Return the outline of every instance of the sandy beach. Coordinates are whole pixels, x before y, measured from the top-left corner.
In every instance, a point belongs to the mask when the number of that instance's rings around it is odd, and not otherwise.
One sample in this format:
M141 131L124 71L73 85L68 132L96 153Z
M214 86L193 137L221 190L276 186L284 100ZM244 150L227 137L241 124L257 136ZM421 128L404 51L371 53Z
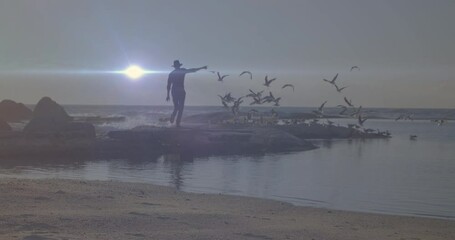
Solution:
M5 178L0 180L2 192L0 196L0 239L22 239L26 240L61 239L265 239L325 239L384 239L411 240L452 239L455 235L455 221L435 219L359 213L294 206L290 204L275 201L252 198L211 194L198 194L181 192L172 188L145 184L108 181L87 181L52 179L48 180L34 180Z

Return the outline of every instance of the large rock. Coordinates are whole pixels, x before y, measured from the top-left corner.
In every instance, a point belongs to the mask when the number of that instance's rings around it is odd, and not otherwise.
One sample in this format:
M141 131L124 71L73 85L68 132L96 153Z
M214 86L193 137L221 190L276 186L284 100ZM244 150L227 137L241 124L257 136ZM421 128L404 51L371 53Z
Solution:
M72 119L66 112L63 107L59 105L59 104L48 97L43 97L37 104L34 109L33 114L33 118L44 118L53 119L53 121L58 122L68 122L72 120Z
M4 100L0 102L0 118L8 122L15 122L24 120L28 120L32 118L32 111L23 104L21 103L17 103L11 100Z
M94 126L89 123L80 123L72 122L72 119L60 105L48 97L44 97L39 101L34 110L32 120L24 127L24 132L30 135L41 136L58 136L64 138L94 138L96 135Z
M218 154L232 154L255 153L273 152L296 151L308 150L316 148L313 144L298 138L288 133L276 129L256 128L246 128L242 129L228 128L209 128L205 127L189 128L169 128L147 127L138 127L132 130L112 131L107 135L112 139L121 140L128 149L133 149L134 152L139 153L146 151L169 152L189 152L195 155Z
M0 132L8 132L12 131L12 129L7 122L2 119L0 119Z

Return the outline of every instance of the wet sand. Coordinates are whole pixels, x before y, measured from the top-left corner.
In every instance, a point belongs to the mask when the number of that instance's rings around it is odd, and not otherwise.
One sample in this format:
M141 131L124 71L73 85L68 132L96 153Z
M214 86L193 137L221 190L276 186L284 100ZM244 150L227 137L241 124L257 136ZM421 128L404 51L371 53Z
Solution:
M57 239L241 239L258 240L281 239L313 239L317 240L344 239L348 240L363 239L387 239L408 240L455 239L455 221L435 219L359 213L294 206L289 204L275 201L252 198L211 194L197 194L181 192L171 188L146 184L105 181L0 179L0 239L17 239L34 240Z

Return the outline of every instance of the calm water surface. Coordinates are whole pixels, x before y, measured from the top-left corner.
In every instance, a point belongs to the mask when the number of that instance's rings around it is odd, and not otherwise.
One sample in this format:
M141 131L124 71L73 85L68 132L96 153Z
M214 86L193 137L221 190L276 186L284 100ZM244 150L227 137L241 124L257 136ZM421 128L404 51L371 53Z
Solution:
M455 219L455 122L440 127L428 121L418 121L368 120L367 125L373 129L390 130L394 136L390 139L314 141L320 148L312 151L258 156L232 156L193 158L185 156L171 155L147 159L83 160L66 164L52 162L42 163L35 160L26 162L0 163L0 177L41 178L61 178L95 180L112 180L149 183L172 186L185 191L211 193L221 193L273 199L289 202L298 205L357 211L419 216L438 217ZM409 134L419 135L416 141L409 140Z

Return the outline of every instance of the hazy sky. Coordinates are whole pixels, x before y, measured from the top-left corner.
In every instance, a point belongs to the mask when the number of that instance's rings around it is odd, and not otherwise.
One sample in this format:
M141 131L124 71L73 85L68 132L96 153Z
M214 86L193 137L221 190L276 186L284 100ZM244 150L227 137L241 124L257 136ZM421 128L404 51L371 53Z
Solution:
M45 94L64 104L123 104L156 105L165 104L167 73L149 75L137 82L132 82L123 75L103 73L123 69L132 62L148 69L168 72L174 59L180 59L186 68L209 65L209 69L233 75L220 84L211 73L204 71L186 77L187 105L218 105L218 95L230 91L236 96L246 94L249 87L260 91L265 74L279 79L270 87L276 96L283 96L282 104L290 106L315 106L328 99L328 106L337 106L345 96L366 107L455 107L455 1L403 0L314 1L222 0L193 1L85 0L0 0L0 97L28 103L35 103ZM339 84L349 86L342 95L321 79L332 77L339 72ZM254 80L237 78L242 70L252 70ZM280 90L283 83L294 83L296 90ZM360 71L349 72L352 65L359 65Z

